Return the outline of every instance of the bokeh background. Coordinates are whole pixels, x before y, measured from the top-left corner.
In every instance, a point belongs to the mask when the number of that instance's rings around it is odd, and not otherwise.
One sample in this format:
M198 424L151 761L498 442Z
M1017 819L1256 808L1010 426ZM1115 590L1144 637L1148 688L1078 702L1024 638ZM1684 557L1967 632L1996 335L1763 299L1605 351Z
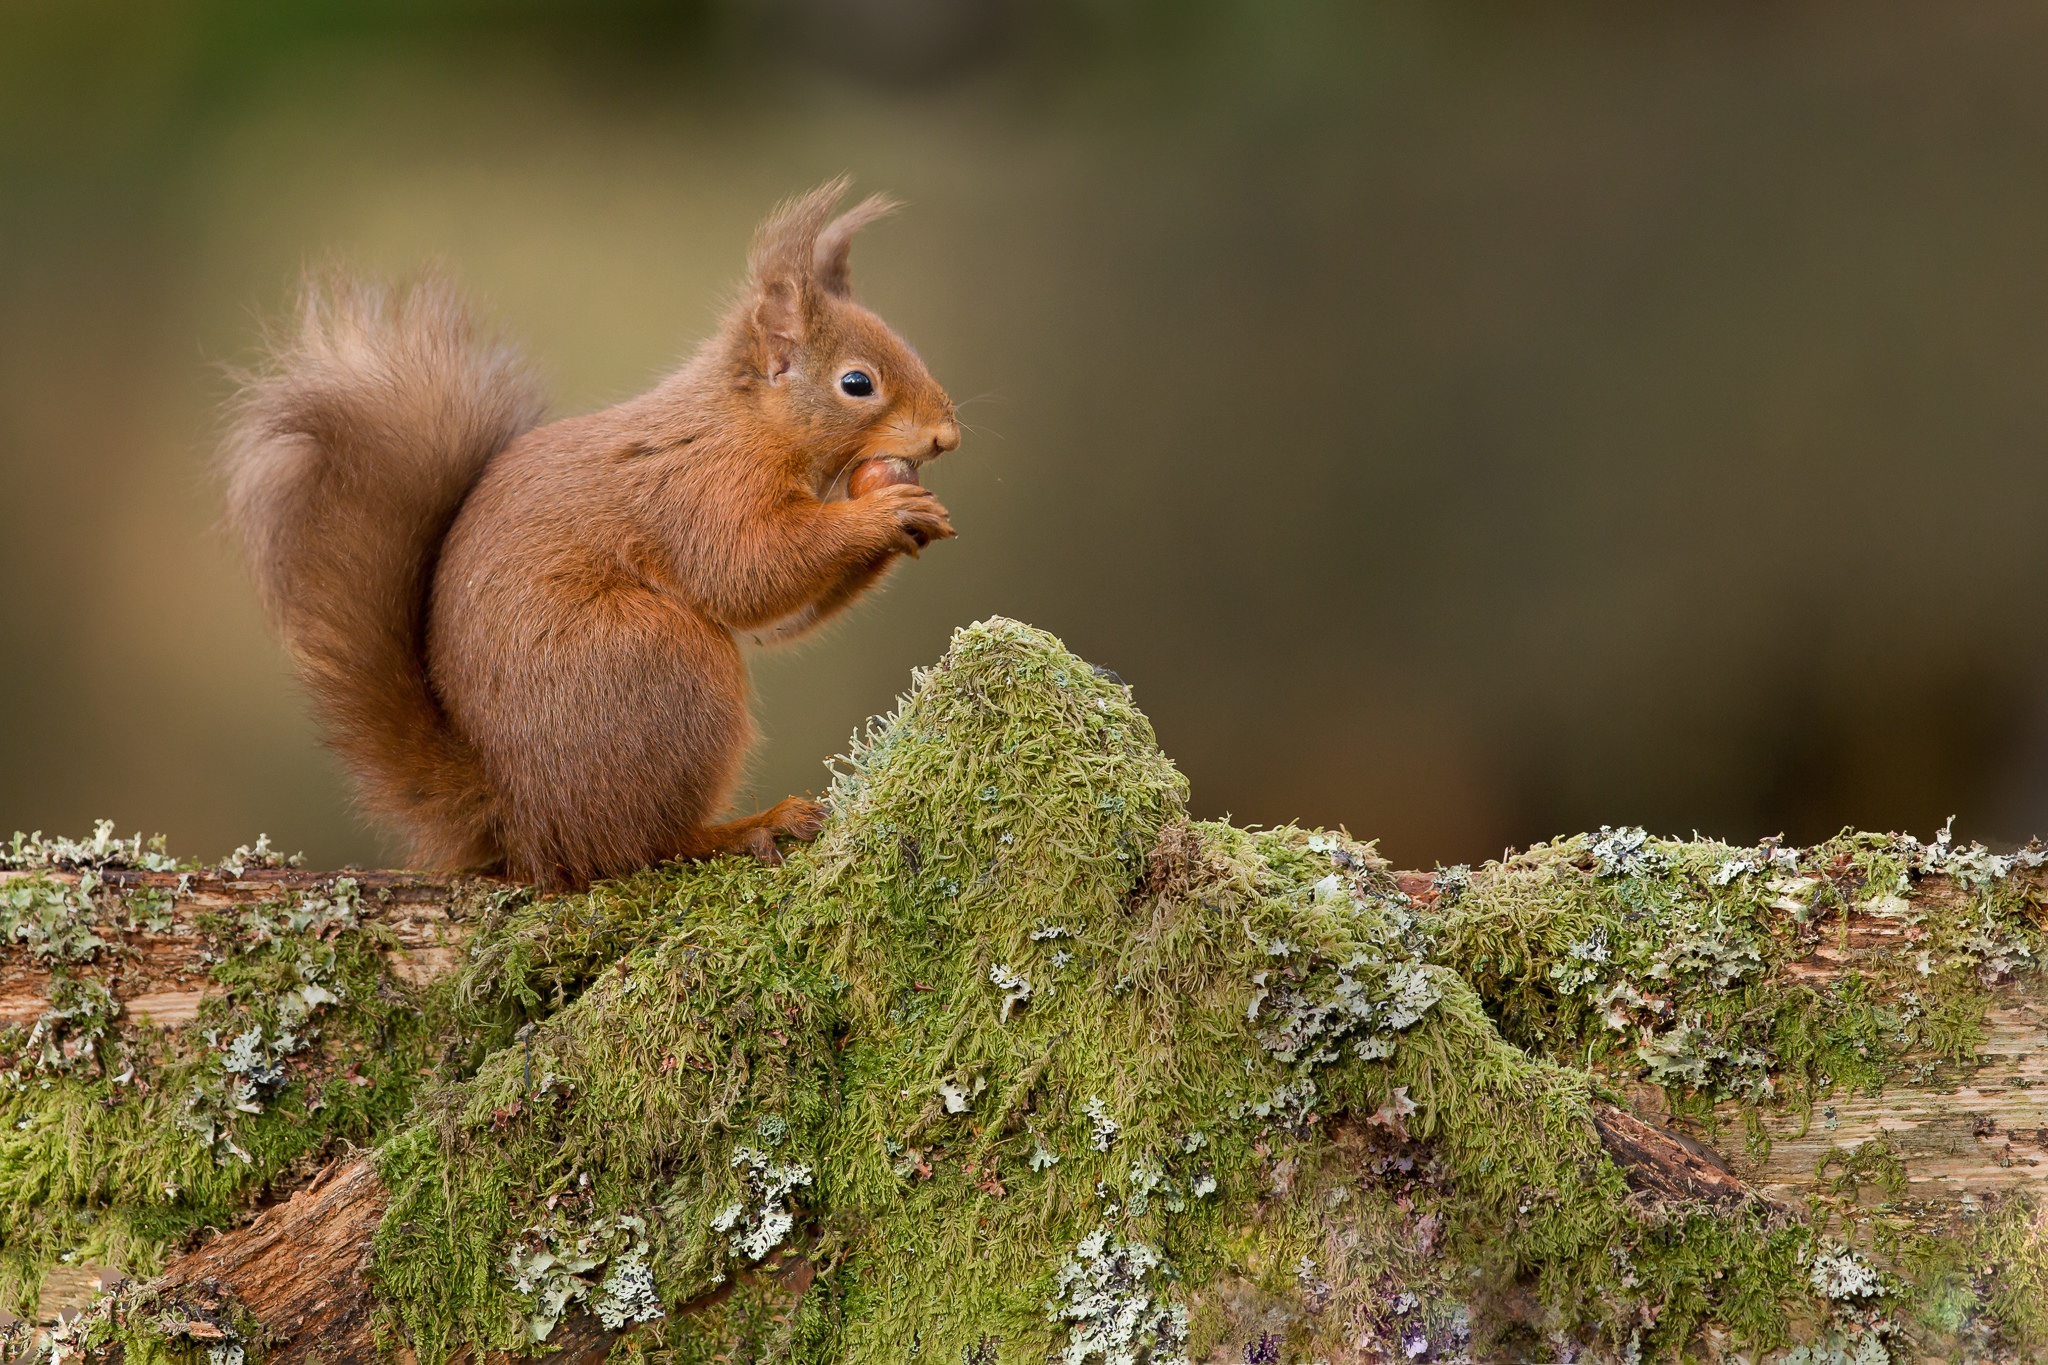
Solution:
M962 400L970 441L929 476L962 528L823 641L758 660L759 794L818 788L827 757L966 621L1001 612L1044 626L1132 682L1205 813L1347 825L1406 866L1456 862L1601 822L1810 840L1849 824L2015 841L2048 825L2048 9L2036 4L1623 6L1067 0L231 1L0 0L0 829L82 830L99 814L210 856L264 831L322 865L394 856L354 818L224 540L205 467L227 381L305 262L336 256L390 272L446 260L539 361L565 414L635 393L691 347L737 279L750 226L775 199L843 170L912 204L856 249L855 282Z

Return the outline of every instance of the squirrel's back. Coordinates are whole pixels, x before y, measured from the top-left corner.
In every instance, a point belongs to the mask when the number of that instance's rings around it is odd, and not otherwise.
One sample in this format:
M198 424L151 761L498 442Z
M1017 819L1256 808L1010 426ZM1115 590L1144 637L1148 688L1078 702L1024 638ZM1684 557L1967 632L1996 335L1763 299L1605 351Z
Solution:
M414 859L432 865L487 866L501 858L492 790L467 742L452 731L427 675L423 651L428 596L442 540L486 462L537 421L543 404L529 371L510 350L481 336L453 289L433 277L400 292L331 275L307 283L295 333L275 345L265 367L244 377L224 455L230 521L245 543L264 604L278 625L320 713L327 738L354 777L368 811L409 832Z

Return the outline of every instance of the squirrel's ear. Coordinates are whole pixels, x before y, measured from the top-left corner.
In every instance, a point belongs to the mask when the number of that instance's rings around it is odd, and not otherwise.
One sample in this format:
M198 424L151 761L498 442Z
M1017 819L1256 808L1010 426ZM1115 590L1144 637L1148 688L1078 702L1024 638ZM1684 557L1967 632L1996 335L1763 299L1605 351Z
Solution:
M853 237L864 226L896 211L902 205L882 195L872 195L833 220L818 233L813 252L813 276L820 287L829 294L842 297L850 294L849 255Z
M778 278L756 283L750 303L747 333L753 368L772 381L779 378L792 367L805 339L805 304L803 287L799 280Z
M746 328L753 361L760 372L773 379L789 370L803 342L815 284L812 269L814 249L839 200L844 197L849 182L842 176L778 206L757 230L749 256L750 290Z

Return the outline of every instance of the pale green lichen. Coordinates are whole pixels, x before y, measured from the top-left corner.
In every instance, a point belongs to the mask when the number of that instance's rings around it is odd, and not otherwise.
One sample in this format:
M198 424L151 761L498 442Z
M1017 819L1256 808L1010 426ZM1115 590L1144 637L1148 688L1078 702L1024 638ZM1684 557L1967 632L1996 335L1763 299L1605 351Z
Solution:
M89 869L77 884L36 877L15 878L0 884L0 945L20 945L32 959L44 964L90 962L108 945L93 928L97 910L92 898L99 885L96 875Z
M101 819L88 839L76 840L60 836L45 837L39 830L29 835L16 830L9 844L0 847L0 869L96 869L127 868L150 872L179 870L176 860L167 853L162 835L145 840L139 832L125 841L116 835L114 822Z
M531 1299L539 1308L528 1322L531 1341L544 1342L573 1304L587 1307L611 1330L660 1318L664 1314L646 1258L649 1252L646 1218L632 1213L620 1213L578 1225L555 1210L542 1222L529 1227L512 1240L504 1269L516 1292Z
M1171 1271L1157 1250L1141 1241L1117 1241L1102 1227L1083 1238L1058 1271L1047 1307L1047 1321L1065 1338L1056 1344L1055 1358L1063 1365L1085 1365L1098 1360L1104 1365L1187 1365L1188 1316L1185 1305L1170 1302Z

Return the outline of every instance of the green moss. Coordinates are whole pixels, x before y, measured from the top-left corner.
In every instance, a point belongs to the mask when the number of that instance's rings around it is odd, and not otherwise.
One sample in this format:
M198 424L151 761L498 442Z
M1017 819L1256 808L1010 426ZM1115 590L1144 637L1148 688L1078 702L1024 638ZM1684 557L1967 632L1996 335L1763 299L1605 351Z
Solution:
M658 937L676 922L679 911L671 902L662 873L649 871L598 886L580 896L540 898L519 891L500 894L484 915L454 989L455 1011L469 1035L489 1050L507 1045L518 1029L565 1007L603 970L633 948Z
M504 1266L514 1237L570 1206L587 1226L628 1211L649 1218L665 1301L688 1302L756 1261L744 1248L782 1212L750 1177L743 1151L815 1172L803 1202L843 1213L818 1225L811 1252L843 1286L849 1323L887 1331L923 1306L892 1277L932 1206L964 1197L973 1209L907 1262L927 1288L978 1247L1011 1258L976 1281L996 1316L1041 1319L1044 1288L1020 1293L1020 1279L1049 1280L1047 1224L1077 1226L1096 1198L1083 1166L1128 1186L1133 1154L1160 1145L1166 1118L1104 1061L1093 1066L1100 1095L1071 1094L1079 1075L1050 1067L1057 1037L1079 1058L1134 1041L1168 1062L1143 1090L1176 1092L1170 1035L1148 1031L1159 951L1124 962L1127 897L1184 790L1125 691L1035 633L1006 625L969 633L890 726L874 735L833 795L841 816L817 846L777 870L720 862L651 881L652 918L674 927L532 1033L529 1045L502 1054L380 1157L395 1199L378 1244L383 1281L426 1359L461 1341L516 1346L545 1305L513 1291ZM1034 1107L1057 1086L1064 1125L1038 1124L1037 1137L1066 1151L1067 1180L1035 1180L1076 1206L1033 1211L1001 1183L1006 1165L1028 1173ZM1114 1159L1087 1150L1087 1098L1131 1117ZM991 973L1005 958L1036 979L1029 1002L1006 1018ZM1105 1026L1094 993L1124 980L1122 1017ZM1032 1226L1027 1244L1006 1248L1006 1223ZM887 1270L855 1275L894 1240Z
M1908 1176L1906 1166L1887 1134L1881 1133L1848 1150L1831 1147L1817 1164L1815 1175L1829 1192L1852 1203L1856 1202L1865 1187L1874 1187L1881 1191L1887 1203L1898 1201L1906 1192Z
M1950 1215L1914 1225L1896 1246L1896 1260L1910 1287L1907 1316L1928 1353L1960 1358L2040 1358L2048 1353L2048 1213L2039 1196L2014 1192L1985 1202L1972 1200Z
M2048 1204L2037 1198L2009 1197L1995 1213L1983 1220L1974 1248L1985 1286L1985 1307L2015 1345L2039 1351L2048 1347Z

